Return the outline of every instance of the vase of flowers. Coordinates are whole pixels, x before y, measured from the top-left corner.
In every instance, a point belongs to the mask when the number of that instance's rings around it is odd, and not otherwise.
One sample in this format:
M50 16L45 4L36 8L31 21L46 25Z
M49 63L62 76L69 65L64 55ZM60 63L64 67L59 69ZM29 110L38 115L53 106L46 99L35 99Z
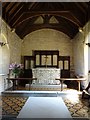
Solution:
M22 64L13 63L9 65L9 69L13 76L14 74L15 78L17 78L22 72L23 74L23 68L24 68L23 64Z

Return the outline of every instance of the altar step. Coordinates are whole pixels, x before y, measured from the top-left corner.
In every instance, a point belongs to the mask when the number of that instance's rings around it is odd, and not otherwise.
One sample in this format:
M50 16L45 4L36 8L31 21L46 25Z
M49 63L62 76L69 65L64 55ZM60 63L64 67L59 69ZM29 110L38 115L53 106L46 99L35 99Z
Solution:
M39 85L33 84L30 86L30 90L32 90L35 91L33 90L38 91L61 91L61 85ZM27 91L29 88L29 84L25 84L27 85L25 87ZM66 89L67 87L67 85L65 84L63 84L63 89Z

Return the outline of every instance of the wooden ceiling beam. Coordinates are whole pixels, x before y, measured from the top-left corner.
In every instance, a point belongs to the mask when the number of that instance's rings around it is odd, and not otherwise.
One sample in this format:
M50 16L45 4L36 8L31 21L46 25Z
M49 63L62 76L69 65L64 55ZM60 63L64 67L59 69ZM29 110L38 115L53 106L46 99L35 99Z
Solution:
M67 29L71 29L71 31L73 27L76 31L78 28L79 27L74 24L72 23L74 22L70 22L70 21L65 19L61 17L55 16L55 18L60 22L58 23L64 25L62 26L67 26Z
M15 11L9 16L10 20L9 19L9 23L16 17L14 16L19 16L21 12L20 11L23 7L23 3L19 4Z
M35 9L35 8L38 4L38 2L31 2L33 3L29 3L28 11L29 10Z
M27 27L33 25L36 20L38 17L32 17L34 18L30 20L26 20L28 21L26 22L20 26L19 26L15 29L19 29L17 30L20 31L22 34L24 32L23 29L25 30L29 28Z
M20 31L18 32L18 31L15 32L19 33L20 36L21 36L21 38L23 39L24 36L25 36L31 32L39 29L43 29L43 28L50 28L50 29L54 29L59 31L63 31L64 33L67 34L70 38L73 38L73 35L76 33L74 32L74 28L71 29L68 29L66 30L66 26L64 28L63 25L60 24L56 24L54 23L54 24L34 24L30 26L30 25L27 26L27 29L26 28L24 28L24 31ZM73 30L72 29L73 29ZM73 32L72 32L73 31Z
M28 19L29 19L36 16L45 15L52 15L61 16L65 18L66 19L67 19L75 24L79 27L82 27L83 26L79 20L78 22L78 18L77 20L69 11L36 11L38 12L33 11L31 12L25 12L22 16L18 18L16 22L12 23L12 27L16 27L17 26Z
M85 15L78 6L80 5L77 6L78 3L79 5L78 1L76 5L76 2L70 2L70 4L66 3L62 3L66 11L67 10L73 15L71 16L75 16L73 17L82 25L80 26L84 26L84 25L86 21L86 16ZM86 12L87 12L87 11L86 10Z
M50 15L48 16L49 15L44 15L43 17L44 23L49 23L49 21L51 17Z
M88 4L88 12L87 14L88 18L88 22L90 19L90 1Z
M86 15L86 11L80 4L80 3L75 2L76 5L81 11L82 12Z
M11 16L13 14L14 16L15 11L21 3L17 2L19 3L15 3L15 4L11 10L10 9L9 13ZM11 18L10 17L10 19L11 19Z
M3 19L5 19L7 23L8 23L11 28L15 28L18 35L22 37L26 34L33 31L33 30L37 29L48 28L55 29L61 31L63 31L68 35L72 37L73 36L78 32L78 28L81 27L83 27L90 17L89 13L90 9L90 7L88 7L90 4L89 4L86 2L69 2L71 3L65 2L54 2L56 3L50 2L45 3L41 2L13 2L15 3L9 2L5 2L7 3L2 3L2 11ZM39 25L34 24L35 20L40 16L44 16L43 18L44 24ZM59 24L49 24L49 21L51 16L54 16L59 22ZM39 28L36 28L37 27Z
M12 27L16 27L17 26L28 19L32 18L32 17L44 15L48 13L49 14L53 13L56 14L58 12L62 14L66 14L69 12L67 11L60 11L62 12L58 11L56 12L54 11L33 11L29 12L24 12L22 17L18 17L18 19L14 22L12 22ZM63 12L64 12L65 13L63 13Z
M86 15L80 14L82 13L78 14L80 13L77 14L77 12L73 12L73 10L71 13L72 15L76 20L77 21L82 25L80 26L84 26L87 20L86 19Z
M27 11L28 7L29 4L27 2L25 3L22 2L21 10L20 8L17 13L17 15L16 13L12 19L10 19L10 24L12 28L14 23L15 24L18 20L19 19L20 19L24 12Z
M5 20L6 17L6 11L7 13L6 9L10 3L8 2L9 3L4 3L3 1L2 6L3 10L2 8L3 15L2 15Z
M8 11L12 8L13 4L16 4L14 2L10 2L8 6L6 8L6 12L10 12Z
M8 9L9 14L10 16L10 10L11 12L13 8L16 4L17 3L13 3L11 7Z
M7 3L6 2L2 2L2 7L5 8L5 6Z
M2 5L3 9L6 9L10 3L11 2L4 2L6 3L2 2Z
M88 2L79 2L79 5L80 3L82 7L86 10L87 10L88 6Z

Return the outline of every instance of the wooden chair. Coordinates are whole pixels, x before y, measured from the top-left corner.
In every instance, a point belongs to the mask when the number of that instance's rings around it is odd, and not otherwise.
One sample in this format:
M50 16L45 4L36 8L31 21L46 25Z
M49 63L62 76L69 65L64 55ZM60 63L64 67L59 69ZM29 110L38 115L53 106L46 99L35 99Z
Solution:
M90 105L90 92L88 91L90 88L90 81L86 89L83 90L82 95L82 99L86 98L85 97L86 94L89 101L89 107Z

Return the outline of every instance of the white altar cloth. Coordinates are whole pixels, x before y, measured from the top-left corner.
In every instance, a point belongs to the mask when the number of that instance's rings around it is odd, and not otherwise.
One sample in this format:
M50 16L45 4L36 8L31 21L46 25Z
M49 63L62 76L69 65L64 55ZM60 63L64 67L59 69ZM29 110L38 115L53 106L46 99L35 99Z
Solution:
M17 117L18 118L72 118L68 109L63 101L61 97L29 97L29 98L25 104Z
M37 84L42 85L49 85L52 84L50 85L54 84L57 85L55 84L60 84L60 83L59 79L58 81L54 79L56 78L60 78L60 69L58 68L33 68L32 71L33 77L37 78L38 79L34 81L33 79L33 84L35 84L39 85Z

